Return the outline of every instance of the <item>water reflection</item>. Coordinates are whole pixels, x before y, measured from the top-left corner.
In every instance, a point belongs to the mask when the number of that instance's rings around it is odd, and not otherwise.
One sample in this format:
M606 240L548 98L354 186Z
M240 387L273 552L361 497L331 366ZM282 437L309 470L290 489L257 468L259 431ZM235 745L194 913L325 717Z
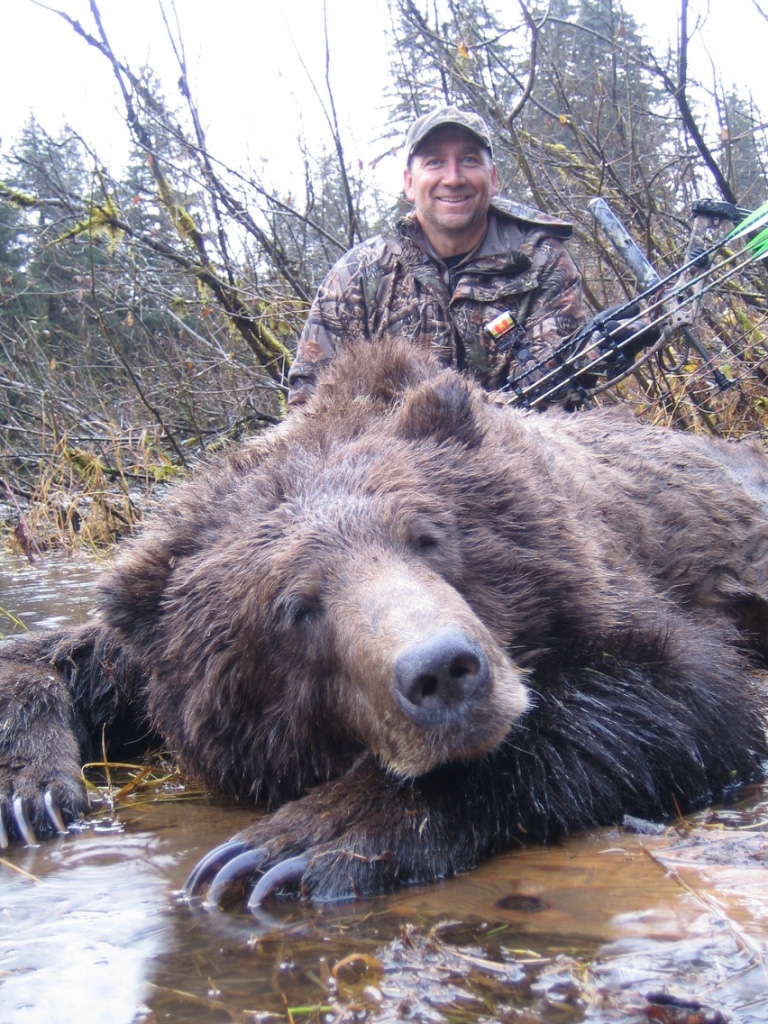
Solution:
M768 1017L768 794L755 786L738 806L694 817L661 835L643 836L602 829L555 846L501 855L465 877L364 902L317 906L273 899L259 916L188 908L175 894L199 856L252 820L254 809L210 800L145 798L119 807L117 829L109 816L78 833L28 849L13 847L0 861L0 1024L118 1024L251 1022L297 1024L318 1020L345 1024L407 1020L457 1024L492 1021L532 1024L600 1024L646 1019L703 1024L725 1018L730 1024L764 1024ZM41 567L8 557L0 560L0 605L35 628L82 620L91 606L98 560L51 558Z
M96 581L105 561L98 556L81 553L74 557L58 553L47 554L44 558L32 564L22 555L3 553L0 557L0 637L19 631L23 628L36 629L61 627L85 620L91 611Z
M162 854L157 837L141 831L131 835L82 834L24 851L12 860L23 874L5 869L3 875L0 938L3 978L0 988L0 1020L17 1024L39 1024L43 1021L70 1024L130 1024L145 1011L147 971L158 952L170 949L173 941L165 910L168 899L164 877L170 860Z

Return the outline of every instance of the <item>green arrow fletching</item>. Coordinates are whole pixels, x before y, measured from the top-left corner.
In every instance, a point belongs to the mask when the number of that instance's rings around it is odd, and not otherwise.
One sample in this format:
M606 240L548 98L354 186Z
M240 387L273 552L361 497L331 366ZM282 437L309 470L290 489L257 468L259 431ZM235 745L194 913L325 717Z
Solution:
M755 259L759 258L768 251L768 228L764 228L760 233L748 241L745 246L752 254Z
M740 237L748 232L767 227L768 225L768 201L737 224L727 236L728 240L735 239Z

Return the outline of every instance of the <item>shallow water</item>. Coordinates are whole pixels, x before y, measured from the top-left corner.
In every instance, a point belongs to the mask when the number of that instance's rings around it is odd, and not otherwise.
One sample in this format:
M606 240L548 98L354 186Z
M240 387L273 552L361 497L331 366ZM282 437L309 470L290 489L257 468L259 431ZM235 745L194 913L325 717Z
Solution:
M28 629L56 628L84 621L91 611L95 580L104 563L99 557L81 554L76 557L68 557L61 554L49 555L32 565L25 556L0 552L0 637L23 631L22 626Z
M253 809L199 798L141 797L104 812L82 829L34 848L13 847L0 861L0 1024L129 1024L252 1021L297 1024L306 1020L464 1022L493 1021L552 1024L654 1020L667 1024L714 1024L720 1018L740 1024L765 1024L768 1014L768 789L756 786L735 806L694 817L661 834L646 836L602 829L555 846L502 855L462 878L365 902L310 907L290 900L273 900L261 916L190 908L178 899L178 889L201 854L252 819ZM0 607L33 628L80 620L88 614L98 562L49 559L41 567L4 555L0 565ZM12 632L10 620L3 616L0 632Z

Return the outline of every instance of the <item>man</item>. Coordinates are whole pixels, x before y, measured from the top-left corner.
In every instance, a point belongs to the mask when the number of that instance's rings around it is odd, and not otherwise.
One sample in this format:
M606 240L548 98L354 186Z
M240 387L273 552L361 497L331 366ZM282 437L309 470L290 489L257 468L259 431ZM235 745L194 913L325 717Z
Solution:
M563 242L573 231L569 224L514 202L496 197L497 177L489 128L479 115L444 106L417 119L407 135L404 193L415 209L390 233L381 234L351 249L330 271L317 293L298 344L297 355L289 374L290 405L300 404L312 390L317 367L332 356L347 338L362 336L372 341L394 332L416 344L431 347L444 363L473 374L488 390L504 387L511 372L534 365L586 322L580 275Z

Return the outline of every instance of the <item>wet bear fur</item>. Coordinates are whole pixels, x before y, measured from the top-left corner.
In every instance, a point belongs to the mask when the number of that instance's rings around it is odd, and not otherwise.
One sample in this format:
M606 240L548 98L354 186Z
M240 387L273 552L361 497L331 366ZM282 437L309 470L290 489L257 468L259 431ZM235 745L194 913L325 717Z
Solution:
M276 428L209 464L166 498L136 539L125 544L99 586L98 617L81 628L6 642L0 660L0 810L9 838L52 831L58 807L66 821L87 808L78 765L100 747L103 727L113 758L161 740L176 752L184 768L216 790L279 808L237 838L261 850L260 869L300 855L300 891L317 899L369 894L466 870L497 851L633 816L659 819L723 798L740 785L761 777L766 754L764 703L757 672L767 651L768 462L759 444L730 443L640 424L625 411L528 414L510 408L411 347L360 345L339 356L322 377L315 397Z

